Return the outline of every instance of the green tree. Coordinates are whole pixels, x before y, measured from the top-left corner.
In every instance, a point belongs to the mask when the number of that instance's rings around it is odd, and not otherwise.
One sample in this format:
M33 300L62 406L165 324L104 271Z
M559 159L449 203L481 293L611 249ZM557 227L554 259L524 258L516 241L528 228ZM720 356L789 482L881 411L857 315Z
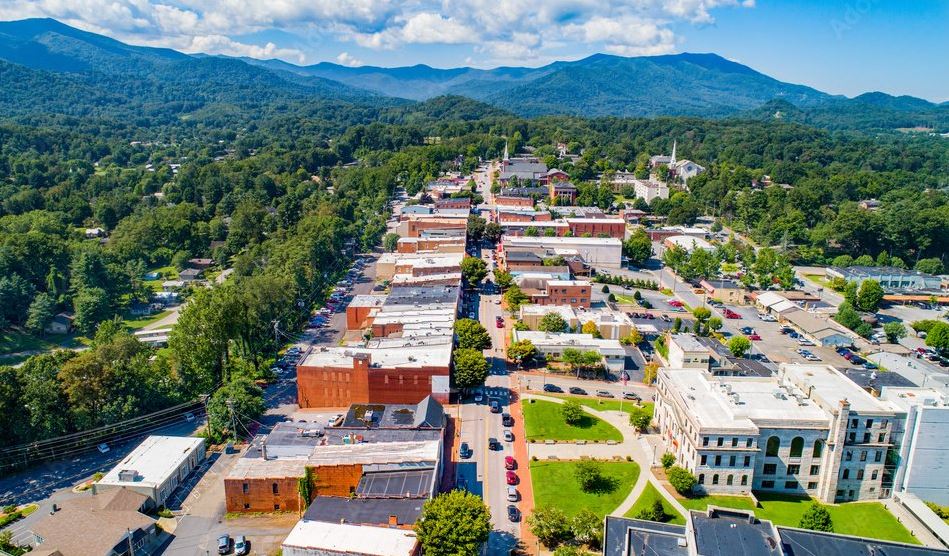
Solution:
M504 290L512 286L514 283L512 275L508 271L496 268L494 271L495 280L498 287Z
M641 267L653 254L652 242L644 229L639 228L631 234L629 239L623 242L623 253L628 259L630 264L634 266Z
M914 267L915 270L926 274L939 275L944 273L944 266L942 262L939 258L925 258L919 260Z
M485 226L483 233L483 238L490 243L495 244L499 241L503 234L503 228L497 222L488 222Z
M684 495L689 493L697 482L696 477L686 469L680 466L672 466L667 470L666 475L672 487L679 493Z
M646 432L648 429L652 421L652 416L651 412L644 408L635 408L630 414L630 423L638 432Z
M575 400L566 400L561 406L561 415L565 422L570 425L575 425L581 422L584 417L584 413L580 404Z
M538 330L546 332L562 332L566 329L568 324L558 312L547 312L542 318L538 325Z
M668 516L666 513L661 500L656 499L649 507L641 509L635 516L636 519L658 522L664 522L668 520Z
M674 465L676 460L675 455L669 452L665 452L661 458L661 464L664 469L668 469Z
M949 351L949 324L942 322L936 322L929 330L925 341L926 345L942 351Z
M390 232L386 234L383 238L383 247L386 252L392 252L396 251L398 242L400 238L399 234Z
M529 299L527 295L523 293L521 289L516 285L512 285L504 292L504 299L510 310L515 311L524 303L526 303Z
M845 301L853 307L859 307L858 298L857 300L858 290L859 284L855 281L848 281L845 285L843 291Z
M55 310L56 304L54 299L48 294L44 292L40 292L36 296L28 309L27 318L25 326L28 331L34 334L42 334L55 315Z
M862 281L857 294L857 305L862 311L873 312L877 311L885 293L877 280L870 279Z
M818 531L829 532L834 532L833 523L830 513L826 507L814 501L804 513L799 523L799 528Z
M461 262L461 270L464 277L468 284L474 287L478 285L487 275L487 266L484 260L480 258L465 256Z
M577 482L583 491L588 492L595 490L601 485L604 479L603 474L603 468L601 463L588 459L582 460L576 463L574 471L574 475Z
M832 266L844 268L844 267L848 267L853 265L853 257L845 254L836 257L831 261Z
M720 330L723 326L723 320L719 317L712 317L708 320L707 325L710 330L716 331Z
M592 321L588 321L582 325L581 332L585 334L589 334L597 338L602 338L601 334L596 324Z
M694 316L699 323L703 323L711 317L711 310L705 307L696 307L692 312Z
M466 556L479 553L480 548L487 540L491 530L490 511L480 497L464 490L455 490L441 494L425 502L421 514L414 527L425 556Z
M73 299L75 314L74 327L88 337L92 335L98 323L110 317L112 313L110 300L107 292L100 288L94 287L81 290Z
M576 541L585 544L594 549L598 549L602 543L603 519L598 516L587 508L581 508L570 520L570 530L573 536Z
M485 357L481 351L473 349L463 349L456 349L453 354L454 366L454 377L456 386L463 389L472 387L483 384L488 375L489 365Z
M564 541L569 539L572 534L567 516L558 508L548 505L536 508L527 519L527 523L531 532L547 549L553 549Z
M751 349L752 345L751 341L747 338L743 336L734 336L729 340L728 347L729 351L736 357L742 357Z
M659 366L657 362L651 361L647 362L644 368L643 384L650 385L654 383L657 379Z
M689 256L688 269L688 274L690 278L700 278L709 279L718 275L720 270L720 261L714 253L708 250L699 248L694 248Z
M312 467L305 467L304 472L304 476L298 479L298 493L304 505L304 509L309 506L315 496L316 484L316 479Z
M536 348L530 340L524 340L513 342L508 346L507 355L513 360L519 364L528 359L532 358L536 353Z
M577 546L573 545L564 544L557 547L553 552L553 556L592 556L591 553Z
M486 226L486 222L485 219L472 213L468 218L467 225L467 235L470 240L475 243L479 243L483 238Z
M463 318L456 321L454 327L454 331L458 339L457 346L462 349L482 350L489 349L493 346L490 336L484 326L478 321L473 319Z
M860 316L850 303L845 301L838 306L838 312L833 318L848 329L855 330L862 322L861 317Z
M235 439L249 435L248 427L263 414L265 407L263 399L263 391L251 379L244 377L236 377L215 392L208 402L208 428L209 436L214 440L221 440L228 437Z
M883 330L888 342L894 344L898 343L900 339L906 336L907 332L905 327L901 322L897 322L892 322L884 323Z

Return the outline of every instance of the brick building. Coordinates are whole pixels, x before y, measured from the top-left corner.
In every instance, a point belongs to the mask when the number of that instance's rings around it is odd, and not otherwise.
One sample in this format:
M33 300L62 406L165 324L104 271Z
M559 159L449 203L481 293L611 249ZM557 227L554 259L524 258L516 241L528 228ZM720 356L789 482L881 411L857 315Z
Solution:
M497 195L495 195L494 200L496 205L499 206L519 207L532 208L534 205L534 200L529 197Z
M449 197L447 198L437 199L435 202L435 209L469 209L471 206L471 201L470 197L463 197L453 198Z
M452 238L399 238L396 252L401 254L424 253L463 253L465 248L465 237L456 237Z
M573 236L578 237L608 237L621 239L625 238L626 224L624 220L619 218L567 218L566 221Z
M589 281L566 280L547 280L546 289L542 291L530 292L524 291L529 295L531 303L541 305L568 305L575 308L580 307L590 309L592 285Z
M423 237L427 231L439 230L440 231L455 231L463 236L467 229L467 216L457 216L411 214L406 216L400 224L398 233L404 237Z

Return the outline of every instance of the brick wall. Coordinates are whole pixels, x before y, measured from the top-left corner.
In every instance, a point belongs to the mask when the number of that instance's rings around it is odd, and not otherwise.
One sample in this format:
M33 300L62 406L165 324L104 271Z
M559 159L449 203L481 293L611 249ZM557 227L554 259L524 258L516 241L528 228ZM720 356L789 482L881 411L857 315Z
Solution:
M285 511L299 511L298 477L283 477L279 478L224 479L226 508L228 512L262 512Z
M495 196L495 204L501 206L531 207L534 205L533 199L526 197L502 196Z
M593 237L599 237L602 233L610 237L619 239L623 239L625 235L625 223L619 222L615 223L611 222L568 222L571 232L576 237L581 237L585 234L589 234Z
M368 362L357 359L353 362L357 368L327 368L299 366L297 378L299 404L301 408L334 407L348 406L353 403L417 403L432 393L431 384L431 376L446 376L450 373L448 367L421 367L417 369L368 369Z

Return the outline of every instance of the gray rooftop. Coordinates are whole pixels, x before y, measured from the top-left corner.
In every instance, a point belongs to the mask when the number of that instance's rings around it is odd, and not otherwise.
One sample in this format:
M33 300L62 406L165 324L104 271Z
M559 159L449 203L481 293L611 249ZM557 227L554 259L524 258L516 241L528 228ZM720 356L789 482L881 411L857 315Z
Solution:
M429 395L418 404L353 404L347 413L341 426L345 428L402 429L440 429L444 427L445 416L443 407Z
M387 498L412 497L417 498L426 497L431 493L435 477L435 470L432 466L425 469L420 469L366 473L361 478L356 489L356 496L367 498Z
M706 556L734 556L745 555L780 556L782 551L778 541L777 531L769 521L761 521L745 513L715 508L709 510L708 514L692 510L690 517L695 535L694 541L697 553Z
M457 301L459 288L456 286L448 286L441 285L437 286L393 287L386 300L385 306L406 305L425 305L443 303L453 303Z
M851 537L805 530L779 527L780 536L783 542L784 553L788 556L941 556L947 556L947 551L922 546L902 544L863 538Z
M680 543L685 541L687 527L654 522L607 516L605 537L603 542L604 556L689 556L688 548Z
M414 524L418 518L425 500L416 498L382 499L371 499L317 496L308 508L303 517L303 521L318 521L332 523L339 523L343 521L350 524L388 525L390 516L396 516L400 524Z

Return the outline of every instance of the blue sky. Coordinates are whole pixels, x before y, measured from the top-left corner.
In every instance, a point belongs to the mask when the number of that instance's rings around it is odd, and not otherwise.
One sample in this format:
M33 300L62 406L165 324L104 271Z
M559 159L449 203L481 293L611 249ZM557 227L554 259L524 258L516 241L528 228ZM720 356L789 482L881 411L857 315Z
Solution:
M868 91L907 94L941 102L949 100L949 0L540 0L139 0L0 0L0 20L50 16L69 24L135 44L171 47L182 51L281 59L302 65L328 61L352 65L409 65L423 63L438 67L518 65L537 66L556 60L575 60L600 51L630 56L684 52L714 52L782 80L808 85L827 92L851 96Z

